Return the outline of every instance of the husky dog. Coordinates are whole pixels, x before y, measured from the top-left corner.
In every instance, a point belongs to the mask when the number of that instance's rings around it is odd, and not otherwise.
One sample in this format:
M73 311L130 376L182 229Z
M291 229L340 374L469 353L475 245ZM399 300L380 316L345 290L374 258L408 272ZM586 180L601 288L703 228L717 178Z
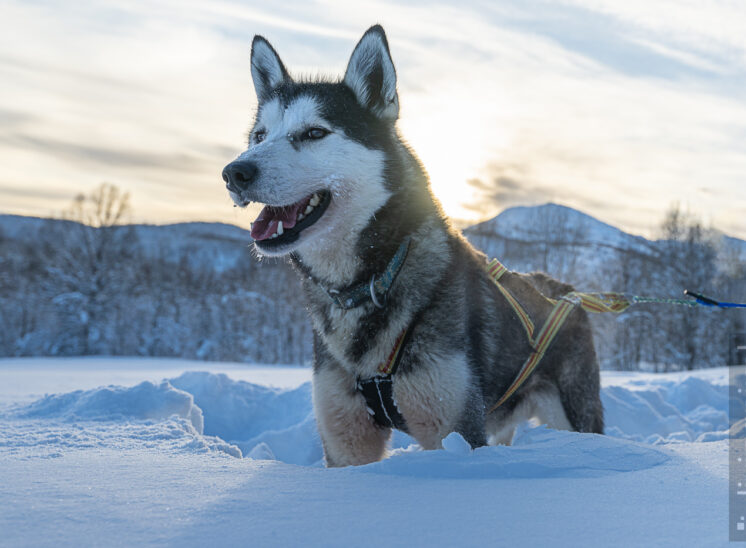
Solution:
M223 176L233 202L242 207L256 201L266 205L251 227L256 250L264 256L287 256L300 274L314 333L313 404L328 466L358 465L382 459L393 426L407 431L426 449L440 448L443 437L457 431L473 446L510 442L517 423L534 417L553 428L602 433L603 412L599 394L599 371L587 316L575 309L533 375L500 408L487 412L506 390L533 349L515 311L485 272L486 256L474 249L449 223L432 194L424 167L398 134L396 126L399 110L396 75L384 30L376 24L365 33L353 51L342 81L294 81L270 43L259 35L252 40L251 71L259 104L246 151L224 169ZM559 295L572 289L541 274L525 275L509 272L501 280L538 327L547 317L552 305L540 292ZM400 416L383 425L360 386L373 378L378 396L387 390L395 405L384 408ZM383 379L380 366L396 354L396 373Z

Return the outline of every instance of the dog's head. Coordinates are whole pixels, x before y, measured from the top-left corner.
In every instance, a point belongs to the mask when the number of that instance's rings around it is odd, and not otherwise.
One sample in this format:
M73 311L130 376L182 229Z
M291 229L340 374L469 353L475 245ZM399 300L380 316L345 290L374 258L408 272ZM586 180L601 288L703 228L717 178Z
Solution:
M254 37L251 55L251 71L259 104L247 150L223 169L223 177L233 202L242 207L254 201L266 204L252 226L251 234L259 251L266 255L282 255L309 244L331 246L343 236L360 231L392 194L385 182L386 152L396 139L395 124L399 111L395 71L384 32L380 26L374 26L365 33L352 53L343 80L339 82L297 82L292 79L273 47L261 36Z

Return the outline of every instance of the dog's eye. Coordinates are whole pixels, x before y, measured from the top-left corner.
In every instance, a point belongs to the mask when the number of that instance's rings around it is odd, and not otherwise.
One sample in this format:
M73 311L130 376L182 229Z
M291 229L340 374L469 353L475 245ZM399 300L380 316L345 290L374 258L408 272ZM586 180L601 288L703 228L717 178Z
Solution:
M314 127L305 131L303 135L304 139L316 140L320 139L324 137L330 133L329 131L323 128L319 127Z
M256 143L260 143L264 140L266 136L266 132L264 131L259 131L254 134L254 139Z

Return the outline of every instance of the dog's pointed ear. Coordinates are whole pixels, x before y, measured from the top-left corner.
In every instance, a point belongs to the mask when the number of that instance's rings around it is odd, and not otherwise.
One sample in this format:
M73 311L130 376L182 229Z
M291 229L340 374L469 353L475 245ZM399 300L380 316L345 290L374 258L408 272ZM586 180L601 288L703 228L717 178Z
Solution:
M284 82L292 80L290 76L278 55L268 41L261 36L257 35L253 38L251 53L251 73L258 100L261 102L269 98L273 90Z
M398 117L399 107L396 85L396 73L390 53L385 33L381 25L375 25L366 31L353 52L349 61L343 81L355 94L359 103L381 118L394 120Z

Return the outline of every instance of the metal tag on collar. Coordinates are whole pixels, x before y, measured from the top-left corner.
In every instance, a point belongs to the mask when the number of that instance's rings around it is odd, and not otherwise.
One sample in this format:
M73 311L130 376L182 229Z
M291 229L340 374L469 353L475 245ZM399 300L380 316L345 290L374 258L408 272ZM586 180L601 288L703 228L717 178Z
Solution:
M383 304L378 299L375 289L375 280L376 276L373 274L370 281L369 287L371 300L376 307L380 309L383 309L386 303L387 292L383 294Z

